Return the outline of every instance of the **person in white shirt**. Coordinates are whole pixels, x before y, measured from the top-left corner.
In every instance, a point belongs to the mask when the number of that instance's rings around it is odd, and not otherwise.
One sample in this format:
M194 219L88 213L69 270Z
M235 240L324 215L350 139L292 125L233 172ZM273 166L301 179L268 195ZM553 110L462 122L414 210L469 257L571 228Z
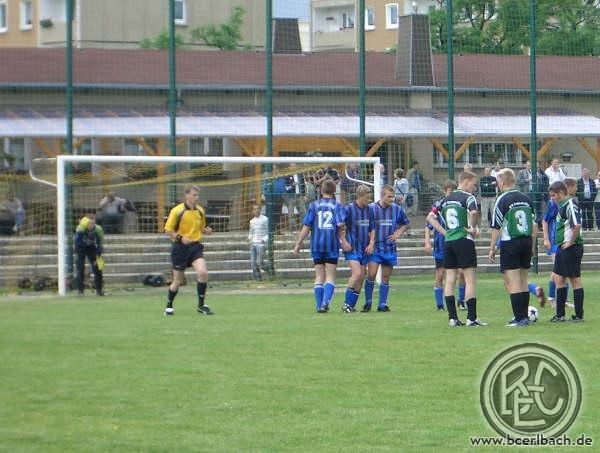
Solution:
M594 201L594 211L596 223L597 230L600 231L600 172L598 172L597 177L594 181L597 190L596 195Z
M262 280L261 272L261 268L265 269L264 262L264 253L268 239L268 218L264 215L261 214L261 205L255 204L252 208L253 217L250 221L249 226L248 240L250 241L250 252L251 266L253 274L253 278L258 281Z
M552 159L551 166L546 169L545 173L548 177L549 181L549 185L551 185L555 182L560 181L558 182L563 182L566 177L567 177L565 173L559 164L559 159Z

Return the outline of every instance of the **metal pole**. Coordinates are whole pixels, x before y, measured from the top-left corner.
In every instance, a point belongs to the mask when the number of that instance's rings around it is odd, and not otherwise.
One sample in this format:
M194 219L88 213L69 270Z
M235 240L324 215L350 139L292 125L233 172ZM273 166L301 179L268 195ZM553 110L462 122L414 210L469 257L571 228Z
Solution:
M272 0L266 0L265 35L265 78L266 90L265 107L267 124L266 125L266 147L267 157L273 157L273 91L272 68ZM274 233L276 226L273 221L274 216L273 205L273 179L270 177L269 182L266 186L266 214L269 220L267 254L270 269L273 276L275 272L274 255ZM271 164L267 164L264 168L269 175L273 176L273 168Z
M177 155L176 142L177 138L176 133L177 96L176 75L176 55L175 22L175 0L169 0L168 6L169 10L168 14L169 20L169 46L168 50L169 72L169 85L168 106L170 122L170 132L169 143L170 155L173 156ZM176 195L175 184L167 184L168 188L167 195L169 204L175 203ZM168 169L168 174L172 175L176 174L176 165L171 165Z
M365 52L365 0L359 0L359 6L357 15L358 31L359 69L359 127L360 131L359 142L359 156L364 157L366 153L366 122L365 118L366 114L366 75Z
M529 0L530 13L529 28L530 50L530 107L531 129L530 147L533 196L533 205L541 209L541 203L537 203L541 198L542 194L538 193L537 176L537 108L536 85L536 48L537 44L536 17L536 0ZM538 243L536 238L534 246L533 266L536 273L539 273L538 252ZM538 219L541 213L536 213Z
M66 109L66 154L73 155L73 28L74 6L74 0L67 0L66 5ZM66 262L68 275L72 275L73 271L73 240L71 234L65 230L71 227L72 219L72 191L68 182L65 186L65 194L66 206L64 206L66 219L65 226L63 234L66 234L66 238L67 258ZM71 165L68 163L64 171L64 177L70 180L71 172Z
M454 91L453 68L453 0L447 0L447 85L448 123L448 179L454 179L454 170L455 162L454 155L455 151L454 138Z

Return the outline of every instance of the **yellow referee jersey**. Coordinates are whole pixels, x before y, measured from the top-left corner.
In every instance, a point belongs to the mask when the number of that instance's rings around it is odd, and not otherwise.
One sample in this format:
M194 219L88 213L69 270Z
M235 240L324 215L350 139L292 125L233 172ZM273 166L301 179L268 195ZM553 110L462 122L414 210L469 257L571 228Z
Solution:
M186 206L184 202L172 208L170 212L165 227L165 232L173 232L186 237L193 241L200 241L202 236L202 232L206 225L206 219L204 210L201 206L197 205L192 209Z

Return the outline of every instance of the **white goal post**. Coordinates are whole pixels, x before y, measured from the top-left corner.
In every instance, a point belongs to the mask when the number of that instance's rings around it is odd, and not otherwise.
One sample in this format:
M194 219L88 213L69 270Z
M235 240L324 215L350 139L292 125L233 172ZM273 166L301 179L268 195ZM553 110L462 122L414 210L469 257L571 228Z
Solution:
M57 224L58 264L58 294L64 296L67 292L67 237L74 232L67 230L67 221L66 217L67 211L67 174L66 169L68 164L77 163L91 163L104 164L115 163L122 164L126 163L149 164L269 164L273 165L294 163L299 164L369 164L373 166L373 179L374 199L378 201L381 187L380 161L379 157L223 157L167 156L96 156L74 155L60 155L56 157L57 169Z

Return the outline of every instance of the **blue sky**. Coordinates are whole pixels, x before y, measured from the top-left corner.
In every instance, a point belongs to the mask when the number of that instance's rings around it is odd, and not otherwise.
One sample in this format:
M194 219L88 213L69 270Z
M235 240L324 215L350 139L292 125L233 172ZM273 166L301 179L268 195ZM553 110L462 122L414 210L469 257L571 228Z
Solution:
M273 0L273 16L276 18L296 18L308 21L310 16L310 0Z

